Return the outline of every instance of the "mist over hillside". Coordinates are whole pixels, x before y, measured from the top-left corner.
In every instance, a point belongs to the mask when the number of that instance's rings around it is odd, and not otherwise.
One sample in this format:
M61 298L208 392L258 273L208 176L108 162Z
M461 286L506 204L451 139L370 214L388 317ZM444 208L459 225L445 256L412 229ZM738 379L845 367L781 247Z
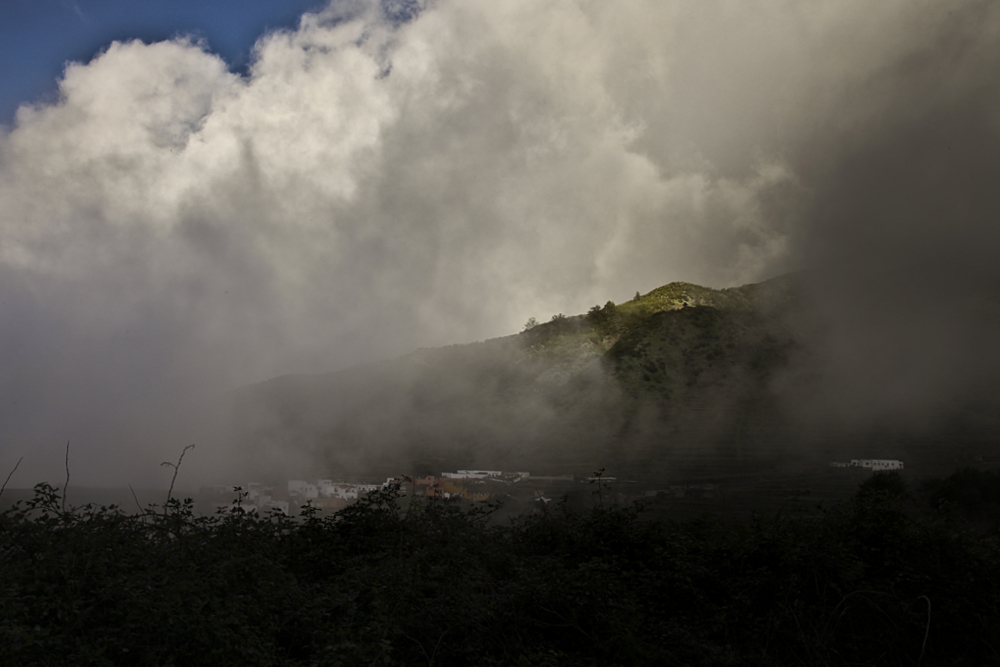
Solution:
M908 458L911 463L938 463L996 452L995 437L1000 434L1000 403L988 384L938 387L937 397L900 410L901 397L882 395L851 415L844 408L898 380L874 375L855 386L844 386L854 369L831 366L830 332L832 311L814 300L824 284L815 274L798 273L743 287L716 290L685 283L672 283L623 304L595 305L587 315L556 316L521 333L477 343L419 350L395 359L319 375L290 375L242 388L233 394L234 455L262 475L340 474L372 477L409 472L424 474L459 468L517 469L585 474L602 467L634 477L656 478L760 471L794 461L826 461L838 457ZM979 334L1000 333L1000 319L986 319ZM977 302L971 307L989 310L996 304Z

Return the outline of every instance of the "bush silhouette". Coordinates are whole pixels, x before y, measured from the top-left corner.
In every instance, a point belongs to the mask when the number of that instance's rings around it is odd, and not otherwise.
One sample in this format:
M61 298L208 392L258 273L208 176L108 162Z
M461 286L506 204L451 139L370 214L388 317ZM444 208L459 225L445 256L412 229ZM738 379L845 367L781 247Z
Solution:
M373 493L337 514L322 517L308 507L297 517L259 517L238 510L208 517L195 515L190 500L171 499L161 507L130 515L115 507L62 508L58 488L39 484L33 499L0 514L0 665L455 665L617 665L986 664L994 659L1000 628L1000 549L996 537L977 536L936 520L911 519L903 503L905 485L898 476L876 475L864 483L853 499L811 518L756 515L745 522L710 517L683 523L647 520L641 507L600 506L576 513L563 504L501 524L491 520L495 505L403 497L395 486Z

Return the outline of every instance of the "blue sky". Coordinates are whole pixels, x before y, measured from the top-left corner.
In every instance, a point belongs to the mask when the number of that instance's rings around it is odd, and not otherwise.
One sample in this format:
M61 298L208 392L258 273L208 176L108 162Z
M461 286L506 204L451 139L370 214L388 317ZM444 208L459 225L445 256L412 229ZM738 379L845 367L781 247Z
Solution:
M207 41L210 50L222 56L235 72L245 68L251 48L259 36L269 29L297 26L300 14L326 5L325 0L1 0L0 5L0 124L10 125L19 104L48 99L55 95L59 78L67 61L86 62L114 40L140 39L147 42L164 40L180 34L190 34Z

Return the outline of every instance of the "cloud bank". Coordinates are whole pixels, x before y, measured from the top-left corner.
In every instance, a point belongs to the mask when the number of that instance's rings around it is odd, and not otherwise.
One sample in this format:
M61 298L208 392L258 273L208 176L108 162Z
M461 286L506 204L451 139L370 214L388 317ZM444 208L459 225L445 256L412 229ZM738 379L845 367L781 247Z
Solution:
M793 268L819 265L860 275L887 266L949 286L995 280L997 200L988 175L998 170L998 92L990 71L998 58L1000 10L990 2L725 1L433 0L425 4L352 0L303 17L298 29L261 36L248 76L239 77L197 41L114 43L90 62L66 67L57 104L21 107L14 126L0 135L0 397L4 402L0 464L26 456L26 478L59 477L65 440L77 441L79 479L93 483L160 483L156 465L199 434L199 412L233 386L287 372L319 372L427 346L514 333L528 316L569 313L679 279L718 287L759 280ZM881 279L830 287L829 301L843 306L843 322L868 320L852 296L866 290L877 304L893 287ZM911 303L871 331L888 339L920 310Z

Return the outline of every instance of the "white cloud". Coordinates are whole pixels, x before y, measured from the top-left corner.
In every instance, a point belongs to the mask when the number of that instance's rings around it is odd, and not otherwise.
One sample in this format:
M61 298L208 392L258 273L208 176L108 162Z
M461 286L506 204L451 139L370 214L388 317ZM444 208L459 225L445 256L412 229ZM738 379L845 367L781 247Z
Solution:
M892 89L857 97L857 87L890 80L948 16L938 3L773 1L760 3L627 0L615 3L575 0L437 0L411 22L393 26L368 2L341 3L303 18L299 29L262 36L248 77L239 78L193 41L115 43L91 62L67 67L57 104L21 108L14 128L0 137L0 266L8 279L4 296L24 317L6 325L5 341L19 340L45 324L59 329L27 345L22 377L43 377L55 347L94 357L118 348L118 361L60 369L59 381L80 387L97 367L107 385L139 398L151 385L133 372L140 366L169 378L165 404L195 385L212 390L286 371L327 369L425 344L441 344L515 332L527 316L576 311L678 279L719 286L756 280L795 264L805 202L817 186L816 150L895 109ZM959 100L977 78L951 89Z

